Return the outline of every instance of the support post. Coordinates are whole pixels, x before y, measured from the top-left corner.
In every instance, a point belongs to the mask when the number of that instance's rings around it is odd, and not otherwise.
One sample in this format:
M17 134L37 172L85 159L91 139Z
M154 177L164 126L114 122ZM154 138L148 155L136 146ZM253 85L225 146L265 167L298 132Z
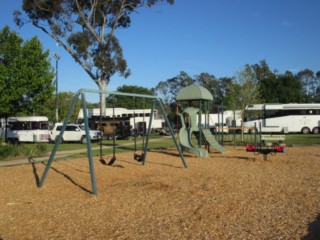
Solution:
M91 181L92 187L92 193L95 195L97 195L96 184L95 178L95 174L93 160L92 155L91 142L89 126L87 114L86 102L85 97L85 95L82 91L81 95L82 103L83 116L84 118L86 137L88 157L90 172Z
M198 148L202 148L202 131L201 127L202 113L202 102L200 99L199 108L198 117L198 121L199 135Z
M80 89L76 94L73 100L71 107L70 107L63 125L57 140L53 149L50 156L43 174L38 184L38 186L40 189L43 185L47 175L50 168L55 155L58 148L62 139L63 134L65 130L66 126L70 119L73 111L78 99L80 94Z
M150 115L149 123L148 128L148 132L146 137L146 141L143 157L142 165L145 165L146 156L148 151L149 141L149 137L151 133L151 129L153 118L153 114L154 116L153 112L155 107L155 101L153 101L153 103Z
M177 149L178 149L179 153L180 156L182 161L185 168L188 168L189 167L186 161L185 160L181 149L177 142L176 138L175 138L173 129L172 128L171 124L168 119L166 114L162 103L160 99L157 99L159 103L160 107L161 110L163 115L164 115L165 120L169 128L170 132L171 135Z

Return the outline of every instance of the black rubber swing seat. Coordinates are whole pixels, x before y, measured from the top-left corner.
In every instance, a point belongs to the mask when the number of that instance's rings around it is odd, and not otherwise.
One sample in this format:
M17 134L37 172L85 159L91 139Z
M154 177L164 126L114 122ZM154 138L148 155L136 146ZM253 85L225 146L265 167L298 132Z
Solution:
M103 159L98 160L104 165L109 165L109 166L113 165L116 160L116 157L115 157L111 158L111 159L107 164L106 161Z
M141 154L134 153L134 159L139 162L142 162L144 158L144 154L143 153Z
M109 162L110 163L106 164L110 166L113 165L116 160L116 157L113 157Z

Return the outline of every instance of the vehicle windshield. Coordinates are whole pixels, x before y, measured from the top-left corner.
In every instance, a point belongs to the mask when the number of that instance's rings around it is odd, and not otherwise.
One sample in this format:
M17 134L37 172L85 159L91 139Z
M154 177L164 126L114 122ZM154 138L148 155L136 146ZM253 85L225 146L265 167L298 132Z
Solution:
M81 130L85 130L85 126L83 125L79 125L79 127Z

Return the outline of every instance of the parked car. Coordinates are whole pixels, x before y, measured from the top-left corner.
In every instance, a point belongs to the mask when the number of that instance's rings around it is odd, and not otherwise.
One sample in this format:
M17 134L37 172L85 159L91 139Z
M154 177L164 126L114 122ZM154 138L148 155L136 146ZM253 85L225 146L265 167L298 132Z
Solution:
M86 134L84 125L72 124L67 124L66 128L63 134L61 142L80 142L84 144L86 143ZM61 123L57 123L50 132L50 140L56 142L63 126L63 124ZM95 130L90 130L90 137L91 141L98 141L101 137L102 136L101 131Z

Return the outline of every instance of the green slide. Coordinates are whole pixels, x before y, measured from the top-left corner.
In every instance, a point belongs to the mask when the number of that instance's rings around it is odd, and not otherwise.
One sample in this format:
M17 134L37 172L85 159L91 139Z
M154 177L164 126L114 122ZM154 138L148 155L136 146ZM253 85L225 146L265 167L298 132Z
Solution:
M190 142L189 139L190 141L188 130L185 128L181 128L179 132L179 139L182 150L196 155L196 156L201 157L207 158L208 157L208 153L206 150L199 148L194 147Z
M189 107L184 110L184 111L180 117L181 119L182 126L179 132L179 139L182 150L197 155L195 156L207 158L209 155L208 153L205 149L194 147L191 141L191 137L193 132L198 131L197 122L197 112L200 111L196 108Z
M204 141L208 145L212 148L219 152L226 152L227 150L218 143L215 138L212 134L210 130L208 129L202 129L202 137Z

